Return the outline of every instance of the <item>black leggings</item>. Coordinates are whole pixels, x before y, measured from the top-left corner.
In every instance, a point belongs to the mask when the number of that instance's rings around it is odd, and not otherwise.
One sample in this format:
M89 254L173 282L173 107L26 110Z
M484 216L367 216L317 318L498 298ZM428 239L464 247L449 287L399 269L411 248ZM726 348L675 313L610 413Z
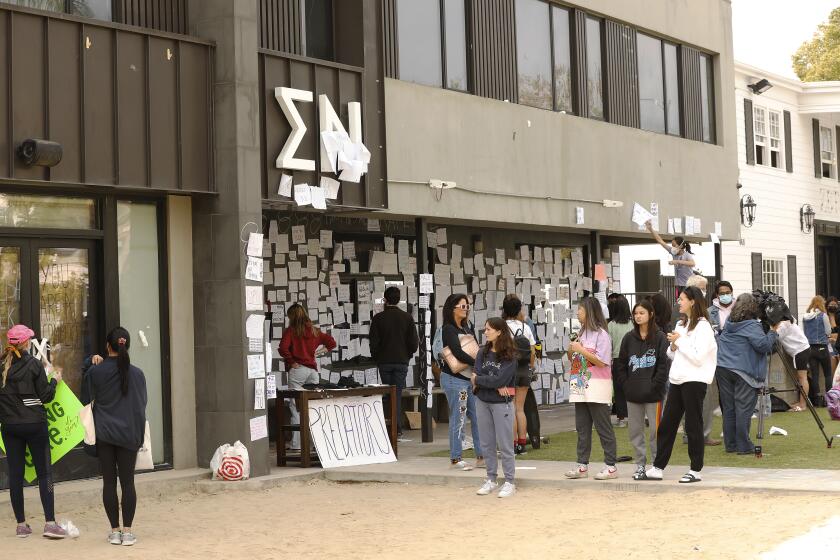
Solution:
M831 389L833 373L831 369L831 357L827 345L820 344L816 345L811 345L811 352L808 364L810 377L809 384L809 399L815 404L817 396L821 394L820 389L820 382L819 369L822 368L825 381L826 390Z
M39 483L40 496L46 521L51 522L55 521L53 484L51 475L49 438L47 422L27 424L4 424L0 429L6 448L10 493L10 499L17 522L24 523L26 519L24 509L24 496L23 492L26 451L26 447L29 447Z
M122 511L124 527L131 527L135 513L137 500L134 482L134 474L137 454L137 450L131 450L107 443L97 442L96 446L103 479L103 504L112 528L120 528L119 515L119 503L116 486L118 477L122 493Z

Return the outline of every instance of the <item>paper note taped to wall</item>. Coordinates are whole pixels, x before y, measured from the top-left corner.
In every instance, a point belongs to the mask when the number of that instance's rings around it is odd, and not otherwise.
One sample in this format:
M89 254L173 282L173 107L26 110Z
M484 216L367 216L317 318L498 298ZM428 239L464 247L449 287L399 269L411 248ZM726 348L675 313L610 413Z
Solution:
M250 419L250 434L252 442L268 437L267 417L265 415Z
M263 233L250 233L246 251L248 256L258 257L262 257L263 249Z
M263 332L264 314L250 314L246 320L246 335L248 338L263 339Z
M653 220L653 215L647 210L638 203L634 203L632 218L632 222L640 226L644 226L647 222Z

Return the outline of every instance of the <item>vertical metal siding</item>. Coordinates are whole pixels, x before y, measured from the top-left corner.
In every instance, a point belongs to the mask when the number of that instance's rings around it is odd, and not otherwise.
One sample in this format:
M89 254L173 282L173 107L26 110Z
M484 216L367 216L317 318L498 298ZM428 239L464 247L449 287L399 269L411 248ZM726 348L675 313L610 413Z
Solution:
M605 92L607 119L611 123L639 128L640 122L637 47L636 31L628 26L607 20L605 26L606 77Z
M187 14L187 6L188 0L115 0L113 20L122 23L162 31L183 34L188 34L189 30Z
M586 14L579 10L574 10L571 20L571 31L570 29L572 56L572 89L574 113L580 116L588 117L587 73L586 36Z
M755 150L753 112L753 104L751 100L745 98L744 101L745 138L745 147L746 163L749 165L755 165Z
M394 78L398 78L398 52L396 22L396 0L382 0L381 8L384 51L384 71L386 77Z
M475 94L480 96L513 102L517 102L517 79L515 33L515 8L513 0L473 0L467 17L472 31L472 44L470 66L472 70L472 82Z
M259 0L259 44L261 48L300 55L304 55L303 40L301 0Z
M700 52L696 49L685 46L680 46L681 60L681 85L683 96L682 128L684 137L689 139L703 141L702 112L702 102L700 88L700 78L699 63Z

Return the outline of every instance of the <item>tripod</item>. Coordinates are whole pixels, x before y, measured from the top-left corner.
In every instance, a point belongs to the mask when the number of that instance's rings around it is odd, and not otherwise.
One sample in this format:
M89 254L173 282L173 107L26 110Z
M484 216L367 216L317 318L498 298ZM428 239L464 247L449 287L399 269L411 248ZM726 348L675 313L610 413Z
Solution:
M759 391L758 422L758 426L756 438L762 441L764 430L764 419L766 414L765 397L770 394L790 392L794 392L806 402L808 409L827 443L827 448L831 448L834 436L828 436L825 431L825 427L816 410L800 382L791 362L791 358L785 353L780 344L777 342L774 349L779 358L788 377L794 385L794 389L780 390L764 385ZM757 457L761 457L762 450L760 445L756 445L755 451ZM769 376L770 360L768 360L768 384L769 382Z

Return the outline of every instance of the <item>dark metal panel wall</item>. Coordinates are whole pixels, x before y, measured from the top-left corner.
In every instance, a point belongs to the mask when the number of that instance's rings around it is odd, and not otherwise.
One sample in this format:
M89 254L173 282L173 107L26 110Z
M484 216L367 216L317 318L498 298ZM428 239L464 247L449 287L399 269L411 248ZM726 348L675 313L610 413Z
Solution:
M138 34L118 36L117 95L117 103L119 108L131 108L131 110L122 110L117 124L119 184L144 185L149 184L149 138L147 124L148 116L147 63L147 38Z
M84 70L83 88L84 118L84 149L83 182L102 184L110 184L115 182L115 155L113 138L114 130L114 104L113 87L114 81L113 64L113 30L91 26L82 26L84 52L83 62Z
M398 78L398 55L397 34L396 11L396 0L381 0L382 23L384 58L384 68L385 76L391 78Z
M187 34L189 30L187 8L188 0L114 0L114 21L155 30L183 34Z
M185 146L206 146L207 149L183 150L181 161L181 183L183 189L199 190L209 183L212 165L207 165L213 158L208 140L211 136L210 121L207 116L212 113L209 97L203 94L212 87L209 63L208 51L198 45L184 43L179 46L179 73L178 80L180 91L180 145ZM184 103L185 99L191 102Z
M513 102L517 101L516 31L515 26L515 8L513 0L472 0L469 17L472 34L472 47L470 52L472 76L472 81L475 95Z
M606 83L607 117L609 122L626 126L639 127L640 123L637 47L637 38L635 29L608 19L605 23L606 69Z
M13 148L21 140L32 137L41 138L46 135L45 93L46 83L44 72L45 52L45 29L44 18L26 14L14 14L11 20L11 51L7 60L11 67L10 80L12 125L10 129ZM46 170L42 168L27 168L18 162L17 158L13 158L14 164L13 172L16 177L30 179L46 179Z
M79 68L81 57L80 51L82 43L79 39L79 27L73 23L57 20L49 20L48 40L51 45L66 45L62 49L49 48L49 83L54 86L49 89L49 101L48 114L53 116L49 124L49 138L63 145L63 157L60 165L49 170L50 179L57 181L71 181L82 174L82 153L80 141L82 137L81 111L78 110L81 103L80 75ZM77 109L67 111L69 107Z
M12 35L10 29L9 13L0 13L0 175L11 176L13 159L11 151L12 147L10 141L11 121L10 84L10 76L8 71L9 57L11 50Z
M178 167L179 163L178 152L178 126L177 110L178 102L177 79L177 59L175 55L175 41L156 38L150 38L148 44L148 69L150 83L156 84L149 92L149 134L152 139L150 154L151 183L166 188L174 189L179 186Z
M681 57L681 88L683 95L682 125L684 137L693 140L703 141L702 113L702 106L699 64L700 52L696 49L682 45L680 49Z
M301 5L301 0L259 0L259 44L260 48L300 55L304 54L303 49L303 35Z
M574 113L580 116L588 117L587 84L586 70L587 66L586 47L586 14L579 10L574 10L573 15L570 21L571 27L572 71L572 90Z

